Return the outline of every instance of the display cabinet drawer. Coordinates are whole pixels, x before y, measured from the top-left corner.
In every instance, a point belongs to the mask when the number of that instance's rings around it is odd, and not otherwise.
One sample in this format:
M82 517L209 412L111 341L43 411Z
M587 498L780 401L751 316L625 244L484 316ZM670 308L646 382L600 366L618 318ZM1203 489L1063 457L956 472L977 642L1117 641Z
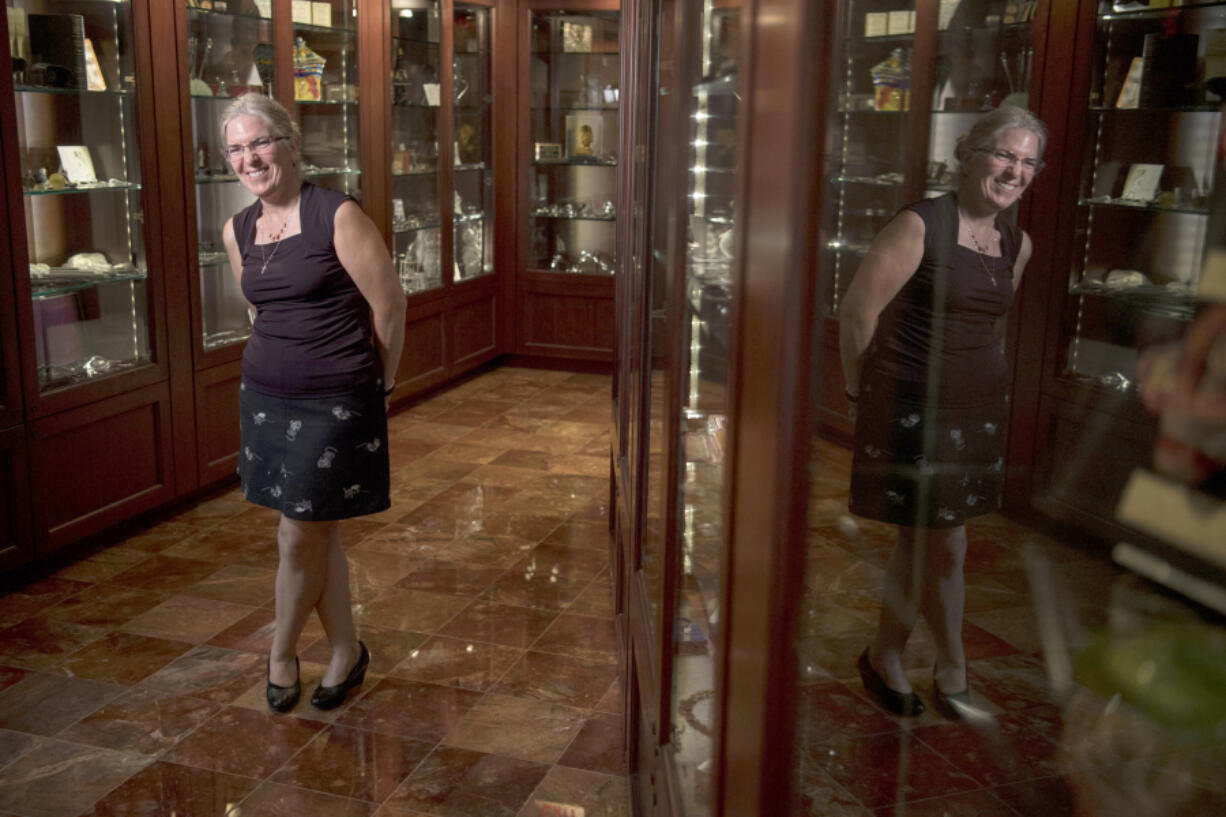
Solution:
M160 384L39 420L30 426L30 455L32 479L34 534L39 557L171 500L174 492L171 476L172 458L167 384Z

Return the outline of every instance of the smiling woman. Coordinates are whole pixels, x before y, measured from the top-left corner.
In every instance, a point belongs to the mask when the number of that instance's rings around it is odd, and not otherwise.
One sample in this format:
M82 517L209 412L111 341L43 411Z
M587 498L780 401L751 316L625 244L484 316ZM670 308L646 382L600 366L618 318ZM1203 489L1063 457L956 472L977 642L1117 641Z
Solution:
M956 146L957 187L954 192L906 207L876 236L855 275L840 309L840 351L849 397L856 415L849 509L855 514L898 526L898 539L887 568L881 617L874 642L861 654L858 669L866 691L884 708L898 715L918 715L924 708L903 671L902 653L922 606L937 648L932 703L949 719L963 718L969 698L961 630L965 590L961 571L967 547L965 520L999 509L1003 484L1003 438L1008 416L1010 374L998 331L1032 251L1029 236L999 215L1017 201L1041 169L1047 130L1037 118L1021 108L1002 106L981 117Z
M340 541L339 520L382 511L390 506L386 410L404 339L405 298L379 231L351 197L303 181L299 172L299 131L283 107L267 97L247 93L228 106L220 119L223 151L244 187L258 200L226 222L223 235L233 275L257 315L242 360L239 473L243 495L250 501L279 511L275 633L268 661L267 703L276 712L290 711L302 693L296 645L310 611L316 610L331 642L332 659L310 702L319 709L336 708L363 680L371 655L357 637L350 606L347 563Z

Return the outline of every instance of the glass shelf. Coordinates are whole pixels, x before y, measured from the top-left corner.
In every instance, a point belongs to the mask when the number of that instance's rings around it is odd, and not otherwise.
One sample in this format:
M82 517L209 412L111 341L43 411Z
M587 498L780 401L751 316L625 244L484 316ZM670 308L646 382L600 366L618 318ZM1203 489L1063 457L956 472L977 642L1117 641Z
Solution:
M454 166L454 172L470 172L488 170L487 165L483 162L478 163L458 164Z
M557 111L561 112L572 111L598 111L616 113L620 108L616 105L606 105L595 106L532 106L530 110L537 111Z
M355 106L360 103L356 100L336 100L332 101L324 100L296 100L296 104L302 106L331 106L335 105L346 106Z
M534 219L544 219L570 221L583 221L616 222L616 215L607 216L603 215L558 215L533 212L531 216Z
M1130 114L1139 113L1143 114L1164 113L1211 113L1216 114L1220 112L1221 106L1216 104L1207 103L1202 104L1183 106L1139 106L1135 108L1123 108L1111 106L1090 106L1087 110L1099 114L1115 113L1124 114Z
M134 97L134 91L129 89L105 90L92 90L72 88L61 88L42 86L19 85L13 86L16 93L61 95L68 96L105 98L110 97Z
M236 12L215 10L189 6L187 10L191 16L207 19L211 18L216 19L247 20L261 22L271 22L271 18L256 14L249 14Z
M303 171L303 178L317 178L327 176L359 176L362 171L358 169L338 168L320 168L315 170Z
M236 183L240 181L236 175L206 174L197 174L195 178L196 184L229 184Z
M107 284L147 280L147 272L133 269L121 272L89 273L71 269L58 269L45 276L31 276L30 281L33 300L40 300L83 291Z
M1207 207L1168 205L1114 198L1109 199L1080 199L1077 205L1085 207L1107 207L1156 212L1189 214L1207 217L1209 213Z
M89 194L103 192L123 192L140 190L142 185L129 183L112 185L103 185L88 187L67 187L60 189L32 190L28 189L23 190L23 195L29 197L55 195Z
M1159 285L1147 285L1113 288L1102 285L1086 284L1074 284L1069 287L1069 295L1094 297L1109 300L1136 312L1185 322L1190 321L1195 317L1199 302L1194 293L1174 292Z
M906 44L915 42L915 37L914 33L875 36L855 35L851 35L846 38L849 46L863 45L892 44Z
M1099 19L1103 21L1121 21L1155 19L1165 18L1174 11L1181 11L1197 9L1209 9L1226 7L1226 2L1215 0L1211 2L1196 2L1192 0L1181 4L1182 5L1159 8L1144 8L1122 11L1113 11L1100 15Z
M554 49L546 50L535 50L531 52L535 55L549 55L573 57L612 57L616 58L620 56L619 51L569 51Z
M325 34L341 34L349 36L356 36L357 32L357 28L338 26L319 26L312 24L294 22L293 27L295 32L303 32Z
M434 229L441 226L441 220L437 219L432 220L401 224L393 224L393 232L396 234L405 234L425 230Z
M579 159L563 159L559 160L533 160L532 165L542 167L551 166L580 166L603 167L614 167L618 164L616 159L593 159L589 160Z
M902 186L903 182L902 178L894 179L883 179L875 177L845 176L837 176L834 181L839 184L846 184L863 185L894 188L898 188Z

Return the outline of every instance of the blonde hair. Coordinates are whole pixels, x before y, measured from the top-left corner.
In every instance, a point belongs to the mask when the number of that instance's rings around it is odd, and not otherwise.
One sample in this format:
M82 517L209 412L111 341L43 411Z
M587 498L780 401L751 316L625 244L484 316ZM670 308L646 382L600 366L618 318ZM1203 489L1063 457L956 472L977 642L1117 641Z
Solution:
M997 135L1004 130L1015 129L1023 129L1034 133L1038 140L1038 158L1042 156L1048 140L1047 128L1041 120L1028 110L1017 106L1003 104L978 119L968 132L959 137L955 147L954 156L958 164L957 171L960 176L965 174L965 168L975 151L991 148Z
M292 138L296 144L300 142L301 132L297 124L293 121L285 107L268 96L252 92L248 92L236 98L223 110L219 121L222 145L226 143L226 131L230 123L239 116L248 115L253 116L265 122L275 136Z

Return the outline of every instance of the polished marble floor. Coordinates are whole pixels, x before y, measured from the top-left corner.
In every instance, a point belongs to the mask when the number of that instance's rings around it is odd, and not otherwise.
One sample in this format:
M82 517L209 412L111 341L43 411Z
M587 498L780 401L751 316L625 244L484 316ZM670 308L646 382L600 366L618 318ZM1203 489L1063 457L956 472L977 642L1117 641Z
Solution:
M394 504L388 512L342 524L359 629L374 657L364 685L340 710L322 714L303 700L289 716L271 715L263 701L265 659L272 631L275 516L228 490L142 532L0 598L0 817L71 817L75 815L343 817L539 817L551 803L581 806L588 817L629 815L608 553L609 377L503 368L482 375L395 415L390 425ZM327 662L326 639L313 616L299 644L303 682L308 696Z
M1198 612L1112 564L1102 549L1074 543L1066 533L1039 531L995 513L968 523L967 592L963 632L975 718L956 723L944 720L931 706L932 671L937 651L922 620L903 655L909 679L929 708L918 718L895 718L877 707L860 687L856 660L874 633L885 567L895 536L893 527L862 519L853 529L846 520L850 451L818 440L812 454L815 475L810 492L806 591L800 624L801 671L794 814L812 817L1094 817L1226 814L1226 734L1196 740L1163 732L1118 701L1105 700L1077 684L1070 674L1071 653L1091 634L1110 628L1125 629L1157 620L1180 622L1197 618Z

